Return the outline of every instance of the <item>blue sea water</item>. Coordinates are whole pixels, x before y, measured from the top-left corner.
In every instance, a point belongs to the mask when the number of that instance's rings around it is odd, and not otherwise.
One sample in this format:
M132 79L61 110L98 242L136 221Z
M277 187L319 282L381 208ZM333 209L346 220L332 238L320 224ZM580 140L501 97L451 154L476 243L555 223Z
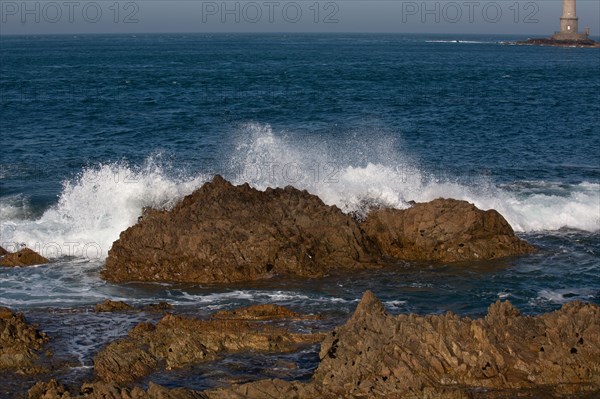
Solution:
M0 245L12 251L21 242L52 259L48 266L0 270L0 304L22 311L57 335L55 352L73 355L85 370L95 350L143 318L109 317L87 312L93 304L109 298L140 304L167 300L186 313L205 315L217 309L267 301L283 304L300 311L325 313L340 322L351 312L365 289L372 289L392 312L483 314L492 301L509 299L526 314L553 310L576 298L600 304L600 50L514 46L501 42L514 39L500 36L238 34L186 35L0 36ZM129 284L115 286L98 278L106 253L120 232L136 222L144 206L169 207L218 173L239 184L246 182L257 188L292 185L320 196L325 202L361 216L370 204L406 208L409 201L426 201L439 197L465 199L484 209L497 208L520 235L541 250L527 257L459 265L399 264L396 268L310 280L281 279L224 287ZM187 386L203 388L218 383L218 378L185 378ZM309 375L315 359L303 363L296 376ZM155 380L177 386L172 377L161 375Z

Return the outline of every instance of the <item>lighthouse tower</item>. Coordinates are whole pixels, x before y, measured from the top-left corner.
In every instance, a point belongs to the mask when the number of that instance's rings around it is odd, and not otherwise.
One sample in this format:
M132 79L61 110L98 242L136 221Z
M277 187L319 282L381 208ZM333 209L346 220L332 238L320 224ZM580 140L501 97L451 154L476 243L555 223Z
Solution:
M556 32L552 39L559 40L583 40L589 37L585 34L578 34L578 18L576 14L576 0L563 0L563 11L562 15L560 19L560 32Z

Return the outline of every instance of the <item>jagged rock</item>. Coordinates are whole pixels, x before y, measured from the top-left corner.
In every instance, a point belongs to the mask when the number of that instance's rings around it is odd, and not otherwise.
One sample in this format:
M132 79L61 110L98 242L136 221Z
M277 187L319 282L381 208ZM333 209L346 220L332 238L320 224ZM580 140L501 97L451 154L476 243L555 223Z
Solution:
M96 304L95 309L96 312L106 312L123 311L127 311L135 309L130 305L122 301L114 301L107 299L102 303Z
M39 356L38 352L48 340L46 334L36 329L36 327L27 323L22 313L14 313L9 309L4 307L0 307L0 370L8 370L23 374L34 374L44 371L44 368L37 363Z
M48 259L40 255L36 252L28 248L24 248L17 252L5 254L0 260L0 265L9 267L38 265L48 263L49 261Z
M316 343L323 338L323 334L299 334L290 332L284 329L255 321L218 319L208 320L191 319L167 314L155 325L148 323L140 323L129 332L128 337L113 342L98 353L93 360L96 373L103 381L113 381L119 383L129 382L148 374L162 364L169 370L200 362L213 360L225 353L248 351L279 352L292 351L302 345Z
M282 306L271 304L261 304L240 308L220 311L210 316L215 319L231 319L254 320L294 319L311 319L318 318L318 316L312 315L303 315Z
M380 247L383 252L392 258L406 260L451 262L473 260L485 260L530 253L534 250L532 246L517 237L508 222L495 210L482 211L469 202L450 199L437 199L427 203L419 203L405 210L381 209L371 211L361 226L364 230Z
M251 188L247 184L236 187L217 176L185 199L170 211L148 210L138 223L122 233L110 250L102 276L113 282L135 281L170 281L203 283L245 281L271 277L275 274L292 274L308 277L322 276L337 268L361 268L373 260L370 253L376 251L353 219L335 207L326 206L318 197L290 187L283 189L268 189L263 192Z
M70 392L68 392L64 385L59 383L54 379L49 380L51 381L45 382L41 381L36 383L33 387L28 390L28 399L64 399L71 398Z
M7 252L3 247L0 246L0 256L4 256L4 255L8 254L8 250Z
M589 390L600 390L600 309L598 305L575 302L564 305L560 310L535 317L523 316L508 302L498 302L490 306L487 316L482 319L462 318L450 313L444 315L418 316L410 314L391 316L386 313L381 303L371 292L367 292L351 318L345 325L333 331L322 344L320 353L321 361L313 380L332 394L379 397L399 397L417 395L426 387L437 389L458 389L466 392L470 389L527 389L539 387L551 387L556 394L572 394Z

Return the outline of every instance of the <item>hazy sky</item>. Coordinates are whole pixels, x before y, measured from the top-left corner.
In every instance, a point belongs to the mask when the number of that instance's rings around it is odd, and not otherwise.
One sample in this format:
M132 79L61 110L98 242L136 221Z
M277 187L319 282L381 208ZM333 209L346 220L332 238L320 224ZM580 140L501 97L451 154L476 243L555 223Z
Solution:
M558 29L562 6L562 0L518 1L429 1L412 1L390 0L386 1L348 0L323 1L307 0L244 0L240 1L162 0L106 1L50 0L0 0L1 7L0 34L83 33L203 32L361 32L518 34L548 36ZM593 36L600 35L600 0L577 0L580 30L589 25Z

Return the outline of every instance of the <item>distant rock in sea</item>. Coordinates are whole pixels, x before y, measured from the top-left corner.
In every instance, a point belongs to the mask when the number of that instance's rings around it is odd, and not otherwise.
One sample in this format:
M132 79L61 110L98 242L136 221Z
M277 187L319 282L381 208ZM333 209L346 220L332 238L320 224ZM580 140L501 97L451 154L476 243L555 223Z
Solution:
M46 264L50 261L36 252L28 248L23 248L17 252L5 254L0 260L0 265L9 267L26 266Z
M525 45L542 46L565 47L592 48L600 48L600 42L597 42L591 39L571 40L559 40L551 38L536 38L523 41L517 41L510 44Z

